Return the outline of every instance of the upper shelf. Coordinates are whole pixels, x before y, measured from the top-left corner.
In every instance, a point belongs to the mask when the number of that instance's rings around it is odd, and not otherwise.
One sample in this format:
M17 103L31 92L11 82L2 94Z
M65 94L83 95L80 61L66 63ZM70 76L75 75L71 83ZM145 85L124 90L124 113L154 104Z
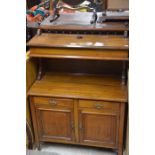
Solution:
M28 42L27 45L31 47L30 52L30 57L36 57L57 58L64 58L85 59L106 60L128 60L128 48L129 50L128 43L128 38L124 38L123 36L109 35L88 35L62 34L58 34L42 33L41 35L37 35Z

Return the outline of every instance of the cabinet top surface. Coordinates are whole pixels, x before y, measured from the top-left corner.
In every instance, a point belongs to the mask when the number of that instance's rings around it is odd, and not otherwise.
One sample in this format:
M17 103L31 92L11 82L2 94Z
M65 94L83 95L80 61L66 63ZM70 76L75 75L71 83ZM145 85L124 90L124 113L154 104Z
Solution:
M121 85L121 80L119 77L115 76L105 76L85 75L64 74L59 75L61 74L46 73L43 78L39 81L37 81L33 84L28 93L28 95L35 96L57 97L68 98L85 99L109 101L122 102L127 102L127 90L126 86Z
M37 35L28 42L27 45L31 47L45 47L70 48L79 48L98 49L119 49L128 50L129 42L128 38L124 38L123 36L109 35L84 35L66 34L58 34L42 33L41 35Z

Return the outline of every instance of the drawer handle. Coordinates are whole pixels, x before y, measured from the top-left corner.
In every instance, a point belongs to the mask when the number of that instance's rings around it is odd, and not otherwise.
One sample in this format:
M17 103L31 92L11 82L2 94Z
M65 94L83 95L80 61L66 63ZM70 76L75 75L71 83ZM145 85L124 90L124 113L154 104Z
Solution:
M99 104L95 104L95 108L98 109L104 108L103 107L103 105L98 103Z
M53 99L51 100L49 100L50 105L55 106L57 105L56 101Z

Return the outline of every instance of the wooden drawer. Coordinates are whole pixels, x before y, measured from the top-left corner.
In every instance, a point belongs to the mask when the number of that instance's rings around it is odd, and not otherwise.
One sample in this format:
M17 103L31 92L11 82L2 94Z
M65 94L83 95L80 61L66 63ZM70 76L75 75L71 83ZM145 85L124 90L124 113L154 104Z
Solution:
M50 107L54 108L55 107L64 107L73 108L73 103L74 103L72 99L63 99L48 97L33 97L33 103L34 103L36 107Z
M85 100L79 100L79 108L87 108L99 110L109 110L118 112L120 108L118 107L120 107L120 103L110 102L99 101Z

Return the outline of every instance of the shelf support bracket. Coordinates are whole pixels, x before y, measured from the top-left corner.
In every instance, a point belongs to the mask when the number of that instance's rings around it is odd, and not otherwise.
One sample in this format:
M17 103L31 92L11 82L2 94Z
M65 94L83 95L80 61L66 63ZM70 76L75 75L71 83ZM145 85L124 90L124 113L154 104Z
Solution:
M122 74L122 78L121 76L122 80L122 85L125 85L126 83L126 61L123 61Z
M38 64L39 62L38 67L39 67L38 70L37 80L41 80L42 76L42 69L43 71L42 63L42 59L40 58L39 57Z

